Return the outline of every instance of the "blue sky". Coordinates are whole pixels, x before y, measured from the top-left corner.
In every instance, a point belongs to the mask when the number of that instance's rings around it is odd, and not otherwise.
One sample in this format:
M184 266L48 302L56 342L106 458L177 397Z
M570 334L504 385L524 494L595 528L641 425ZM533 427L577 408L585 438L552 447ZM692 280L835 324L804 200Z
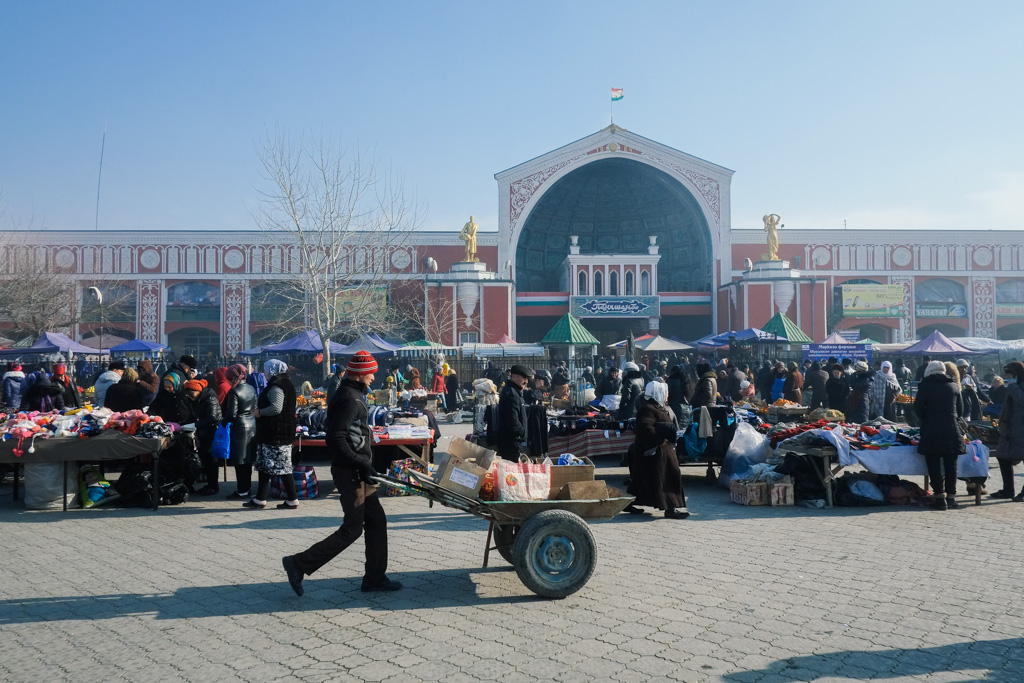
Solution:
M779 213L790 228L958 229L1020 229L1024 220L1024 100L1020 40L1024 3L884 2L443 2L0 2L0 191L4 225L45 229L93 229L101 138L107 130L99 225L102 230L251 229L261 181L255 147L269 129L297 136L325 135L371 152L402 173L407 188L427 206L423 229L458 230L473 213L484 230L496 229L498 200L494 174L607 126L611 86L625 88L625 99L614 106L617 125L733 170L732 227L760 229L763 213Z

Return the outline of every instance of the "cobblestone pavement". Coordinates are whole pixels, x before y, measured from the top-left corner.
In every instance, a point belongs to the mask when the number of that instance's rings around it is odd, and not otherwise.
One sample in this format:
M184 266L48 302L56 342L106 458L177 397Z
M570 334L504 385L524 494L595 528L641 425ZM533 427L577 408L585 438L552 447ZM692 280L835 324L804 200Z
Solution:
M298 512L242 510L234 501L214 500L152 511L135 508L29 512L11 500L10 483L0 487L0 629L3 639L0 679L17 682L380 681L399 683L423 681L703 681L783 683L794 681L1024 681L1024 571L1024 505L998 501L947 512L910 508L810 510L802 508L745 508L728 503L725 492L705 485L694 468L685 479L694 516L685 521L627 515L591 525L598 544L598 569L586 587L561 602L537 599L495 554L490 569L480 569L487 524L478 518L411 498L384 499L391 530L391 575L407 587L394 594L361 594L362 541L305 582L304 598L291 593L279 560L325 536L341 519L336 496L304 504ZM608 460L598 474L619 479L623 472Z

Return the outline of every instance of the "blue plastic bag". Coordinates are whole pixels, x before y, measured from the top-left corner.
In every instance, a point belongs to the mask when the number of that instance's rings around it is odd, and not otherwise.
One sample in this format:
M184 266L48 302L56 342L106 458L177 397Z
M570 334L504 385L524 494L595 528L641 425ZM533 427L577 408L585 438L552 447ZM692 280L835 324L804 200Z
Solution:
M225 424L221 423L217 429L213 441L211 452L212 458L225 460L230 457L230 423Z

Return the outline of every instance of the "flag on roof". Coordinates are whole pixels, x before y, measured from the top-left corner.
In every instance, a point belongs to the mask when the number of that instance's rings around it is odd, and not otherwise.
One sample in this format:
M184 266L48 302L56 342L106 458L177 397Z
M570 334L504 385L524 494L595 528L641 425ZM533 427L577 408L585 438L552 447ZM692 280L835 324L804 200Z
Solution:
M611 97L612 101L616 101L620 100L624 97L622 88L611 88Z

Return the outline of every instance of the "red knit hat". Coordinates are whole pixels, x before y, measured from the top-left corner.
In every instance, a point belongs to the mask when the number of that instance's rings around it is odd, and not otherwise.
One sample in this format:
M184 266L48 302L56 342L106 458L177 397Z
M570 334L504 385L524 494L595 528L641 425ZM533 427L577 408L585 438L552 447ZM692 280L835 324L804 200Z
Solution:
M346 368L347 374L351 376L357 376L375 374L378 369L378 364L371 354L365 351L361 350L351 357Z

